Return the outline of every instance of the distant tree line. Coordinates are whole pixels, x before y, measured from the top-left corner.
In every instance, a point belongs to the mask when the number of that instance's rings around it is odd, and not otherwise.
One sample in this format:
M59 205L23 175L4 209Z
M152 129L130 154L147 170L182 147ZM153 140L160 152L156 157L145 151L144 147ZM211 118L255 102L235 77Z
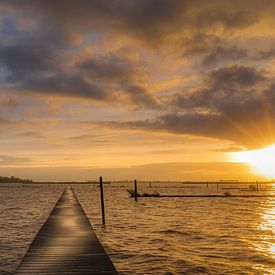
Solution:
M31 183L34 181L30 179L23 179L12 176L10 177L1 177L0 175L0 183Z

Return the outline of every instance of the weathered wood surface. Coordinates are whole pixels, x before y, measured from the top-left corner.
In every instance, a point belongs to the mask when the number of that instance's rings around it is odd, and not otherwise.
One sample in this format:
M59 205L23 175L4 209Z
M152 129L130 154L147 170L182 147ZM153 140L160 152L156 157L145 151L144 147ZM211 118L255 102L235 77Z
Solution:
M89 221L86 215L72 189L66 188L62 195L53 209L48 219L39 231L17 269L16 274L98 274L118 274L115 268L95 234Z

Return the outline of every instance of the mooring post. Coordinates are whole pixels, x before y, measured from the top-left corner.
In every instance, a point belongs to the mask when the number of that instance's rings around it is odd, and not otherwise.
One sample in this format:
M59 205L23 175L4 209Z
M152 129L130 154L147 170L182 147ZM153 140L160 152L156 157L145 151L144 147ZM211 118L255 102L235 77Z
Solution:
M206 183L207 185L207 189L208 187L208 181Z
M257 191L259 190L259 185L258 180L256 181Z
M104 201L103 186L102 176L101 178L100 176L100 186L101 202L102 218L102 224L105 225L105 216Z
M134 183L134 188L135 198L136 203L137 201L137 181L135 178Z
M217 189L219 189L219 183L217 181L216 185L217 183Z

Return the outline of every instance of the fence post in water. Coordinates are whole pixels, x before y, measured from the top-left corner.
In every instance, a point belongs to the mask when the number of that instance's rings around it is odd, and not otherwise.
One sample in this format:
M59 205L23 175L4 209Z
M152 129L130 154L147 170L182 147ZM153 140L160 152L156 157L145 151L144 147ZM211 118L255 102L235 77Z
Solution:
M104 201L103 186L102 176L101 178L100 176L100 188L101 202L102 218L102 224L105 225L105 216Z
M134 180L134 188L135 198L136 203L137 201L137 180Z

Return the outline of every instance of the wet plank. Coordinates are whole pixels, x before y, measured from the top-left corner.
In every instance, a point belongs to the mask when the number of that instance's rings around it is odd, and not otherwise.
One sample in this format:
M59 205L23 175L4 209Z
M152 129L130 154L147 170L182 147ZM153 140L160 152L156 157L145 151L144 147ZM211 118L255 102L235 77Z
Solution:
M56 204L47 220L38 233L29 248L26 254L19 265L15 274L105 274L118 274L115 268L94 232L90 223L75 194L71 188L66 188Z

